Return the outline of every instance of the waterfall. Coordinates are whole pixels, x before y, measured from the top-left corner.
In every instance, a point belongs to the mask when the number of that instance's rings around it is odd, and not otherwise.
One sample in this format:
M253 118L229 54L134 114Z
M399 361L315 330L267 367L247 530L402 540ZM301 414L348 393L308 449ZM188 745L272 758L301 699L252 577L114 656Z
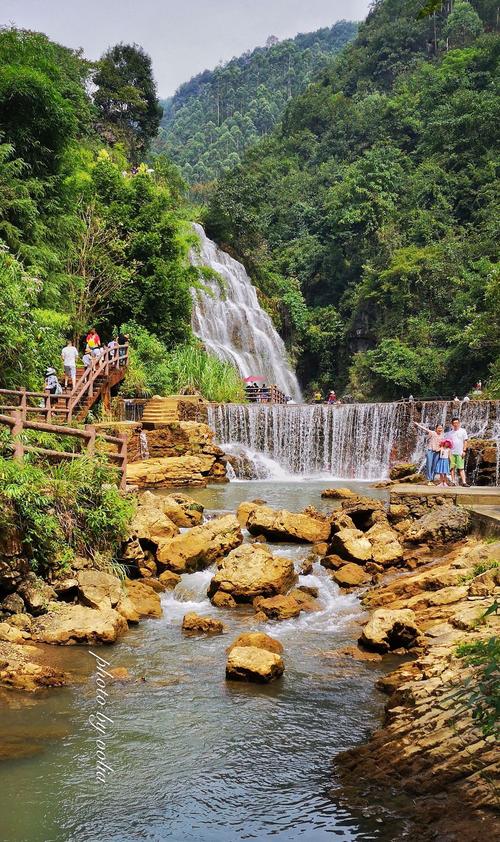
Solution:
M206 235L201 225L193 224L200 241L200 252L192 251L191 260L194 265L211 267L221 279L202 280L208 292L197 289L192 290L193 304L192 327L194 333L214 355L235 365L243 378L254 375L264 377L267 384L274 384L297 401L302 399L297 379L288 362L284 344L274 327L270 317L259 305L256 291L243 265L219 248Z
M453 403L431 402L415 404L405 402L361 404L323 405L218 405L209 407L209 424L215 429L217 441L230 452L237 443L248 449L251 459L256 452L278 464L284 471L301 476L327 475L332 478L364 480L374 480L386 477L392 462L402 458L423 463L426 445L426 434L414 427L413 420L422 420L424 424L450 423L453 414L458 414L471 437L491 437L500 442L500 402L470 401L457 406Z

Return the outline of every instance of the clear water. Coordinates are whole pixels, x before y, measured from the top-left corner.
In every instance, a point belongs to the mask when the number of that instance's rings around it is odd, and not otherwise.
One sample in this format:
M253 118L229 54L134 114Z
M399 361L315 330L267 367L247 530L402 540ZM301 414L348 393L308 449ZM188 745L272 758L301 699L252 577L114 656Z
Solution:
M321 611L286 622L258 626L283 641L286 672L282 680L268 686L227 683L224 678L226 647L240 631L256 628L251 607L228 613L213 608L204 597L211 571L184 576L175 592L163 595L164 618L142 622L116 646L95 649L114 666L127 666L133 679L125 683L107 683L106 712L111 719L105 740L107 762L113 769L104 783L95 780L96 735L88 720L97 711L94 661L84 647L52 648L54 661L72 669L79 679L75 686L32 696L10 693L0 698L0 740L7 758L0 765L0 839L4 842L128 842L132 840L162 840L214 842L240 840L394 840L398 838L396 821L389 804L363 812L343 806L331 794L333 756L363 739L379 722L383 699L374 689L374 681L382 669L379 665L334 660L329 652L357 638L362 611L354 595L342 596L318 564L311 575L300 580L320 587ZM274 506L299 509L308 504L331 505L318 496L325 483L290 484L243 482L197 490L192 494L212 511L234 510L240 500L262 497ZM222 617L228 626L227 634L210 638L185 638L179 628L186 610ZM308 552L308 547L280 545L279 551L292 556L298 565Z

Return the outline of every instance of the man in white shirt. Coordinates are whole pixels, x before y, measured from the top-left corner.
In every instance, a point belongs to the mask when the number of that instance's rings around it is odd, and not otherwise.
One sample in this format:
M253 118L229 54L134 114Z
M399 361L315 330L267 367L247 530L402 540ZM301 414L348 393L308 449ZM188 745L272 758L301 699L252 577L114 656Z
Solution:
M458 470L463 487L467 485L464 468L464 459L468 441L468 435L466 429L462 427L458 417L452 418L452 430L445 435L452 443L452 447L450 457L451 477L453 482L456 483L456 473Z
M76 386L76 361L79 355L77 349L69 338L66 345L62 350L61 356L63 361L65 382L65 389L68 385L68 378L71 378L73 391Z

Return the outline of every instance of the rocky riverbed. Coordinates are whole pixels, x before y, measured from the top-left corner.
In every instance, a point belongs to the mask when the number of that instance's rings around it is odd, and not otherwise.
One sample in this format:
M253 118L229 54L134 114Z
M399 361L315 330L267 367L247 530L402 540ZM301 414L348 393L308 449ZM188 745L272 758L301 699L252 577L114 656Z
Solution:
M129 539L123 544L121 558L129 573L124 581L82 559L64 576L47 584L27 571L21 551L21 536L10 533L2 547L1 567L4 596L0 606L0 685L12 692L45 693L48 686L61 687L72 677L47 656L47 644L85 644L114 643L143 618L157 618L174 607L167 594L177 595L176 609L187 645L230 634L228 651L217 656L221 683L280 686L296 654L281 630L309 629L308 640L314 638L332 669L330 681L337 681L357 664L355 674L373 682L373 668L382 668L377 685L388 697L384 722L366 744L351 736L348 753L335 752L334 798L363 807L388 789L411 800L398 806L410 832L416 815L423 828L421 838L471 839L478 830L492 827L495 803L491 782L496 771L492 737L485 737L456 692L473 673L456 655L459 643L483 639L498 632L498 617L484 614L498 595L500 542L480 542L470 536L468 514L443 498L382 501L351 492L327 495L299 512L279 509L258 499L241 502L236 511L205 513L202 504L182 493L140 493ZM351 593L354 605L360 596L366 612L361 627L351 623L342 643L328 650L327 639L317 638L325 612L325 595ZM182 591L200 577L212 606L187 600L182 612ZM458 827L447 804L467 804L467 822ZM387 676L384 662L403 657L403 664ZM391 830L373 839L406 839L402 824L399 837ZM128 680L126 670L114 678Z

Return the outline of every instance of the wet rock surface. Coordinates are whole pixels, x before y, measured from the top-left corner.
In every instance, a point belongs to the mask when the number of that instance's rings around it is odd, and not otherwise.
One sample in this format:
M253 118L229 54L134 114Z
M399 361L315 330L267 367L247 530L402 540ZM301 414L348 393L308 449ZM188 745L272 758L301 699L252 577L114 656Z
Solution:
M280 655L262 648L251 645L247 646L237 646L231 649L228 656L226 667L226 679L237 681L245 681L261 683L266 683L278 679L283 674L285 667L283 660Z
M258 544L246 544L230 552L219 564L219 568L210 583L208 591L209 598L213 598L217 592L223 592L231 595L236 602L251 602L255 597L262 596L269 597L286 593L297 580L293 562L285 557L274 555L266 545Z

